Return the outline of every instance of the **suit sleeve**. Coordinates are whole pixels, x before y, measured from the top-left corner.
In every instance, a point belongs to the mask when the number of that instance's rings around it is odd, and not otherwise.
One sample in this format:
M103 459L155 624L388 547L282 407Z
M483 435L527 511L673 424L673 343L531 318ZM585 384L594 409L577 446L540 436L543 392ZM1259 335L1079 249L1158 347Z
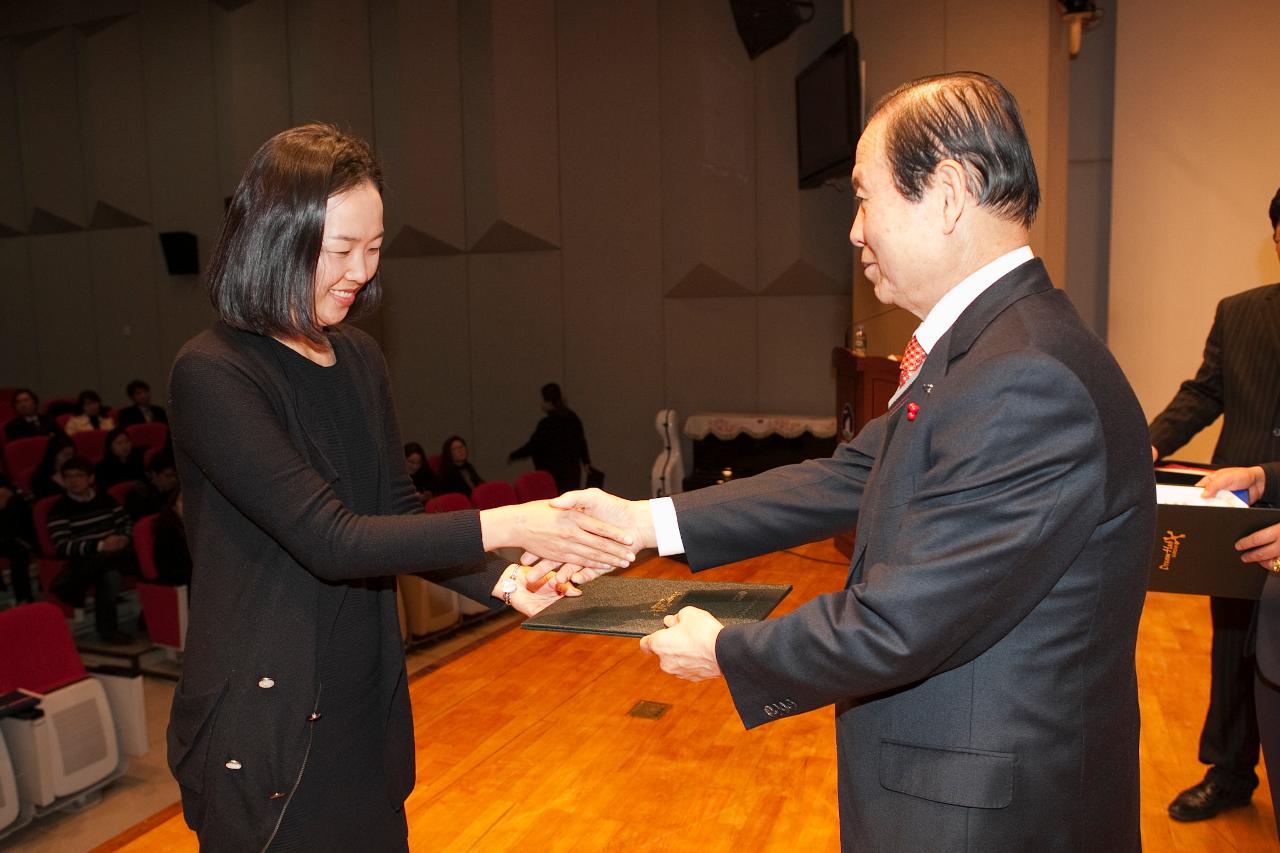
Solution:
M899 688L969 662L1000 640L1048 594L1089 539L1100 519L1105 483L1104 441L1092 399L1075 376L1051 358L1006 356L1003 364L966 383L964 394L952 394L928 437L928 468L915 472L881 471L877 474L902 483L877 483L863 512L900 512L900 523L868 548L860 582L841 592L822 595L782 618L722 630L717 643L717 657L745 726L751 727L781 716Z
M1213 324L1206 342L1201 364L1194 378L1184 381L1175 396L1149 427L1152 445L1158 450L1161 458L1171 454L1184 445L1201 430L1212 423L1223 411L1222 335L1224 306L1220 301L1217 307Z
M187 350L180 354L171 373L172 423L176 447L188 456L222 497L317 577L328 580L388 575L396 571L421 571L476 564L484 560L478 512L472 511L428 516L358 515L347 509L330 486L329 480L300 454L256 377L226 359L202 350Z
M1258 501L1280 506L1280 462L1269 462L1261 465L1264 471L1265 479L1264 490Z

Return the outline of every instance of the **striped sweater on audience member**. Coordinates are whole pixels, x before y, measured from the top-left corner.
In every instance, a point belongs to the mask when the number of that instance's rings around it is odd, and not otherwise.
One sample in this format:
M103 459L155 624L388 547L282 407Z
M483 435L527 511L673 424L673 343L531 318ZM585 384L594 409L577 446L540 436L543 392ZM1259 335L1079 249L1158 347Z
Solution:
M131 536L132 522L123 508L107 495L96 492L90 499L81 502L65 494L50 510L47 523L48 530L58 555L65 558L86 556L96 553L99 541L112 534Z

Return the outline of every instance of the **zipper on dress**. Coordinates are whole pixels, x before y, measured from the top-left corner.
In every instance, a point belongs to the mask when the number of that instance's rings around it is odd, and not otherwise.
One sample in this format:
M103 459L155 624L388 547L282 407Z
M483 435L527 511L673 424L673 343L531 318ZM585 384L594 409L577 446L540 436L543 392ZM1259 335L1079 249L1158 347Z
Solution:
M308 739L300 767L292 787L286 800L282 807L272 832L262 848L262 853L266 853L278 833L288 807L302 779L308 763L309 755L314 736L314 720L310 720L308 728ZM323 685L319 685L312 711L313 716L318 713L319 701Z

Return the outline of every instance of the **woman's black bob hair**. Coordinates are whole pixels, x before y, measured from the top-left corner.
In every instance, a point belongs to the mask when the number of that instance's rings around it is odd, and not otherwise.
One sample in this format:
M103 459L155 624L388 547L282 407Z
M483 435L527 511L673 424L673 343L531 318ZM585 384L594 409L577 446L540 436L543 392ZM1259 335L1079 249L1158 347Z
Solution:
M315 314L314 281L321 248L328 199L368 182L382 194L383 180L380 166L367 143L330 124L312 123L286 130L272 137L256 151L233 196L206 274L210 299L221 320L232 327L287 340L304 338L321 347L326 342ZM349 316L355 318L375 308L382 294L377 274L360 289Z

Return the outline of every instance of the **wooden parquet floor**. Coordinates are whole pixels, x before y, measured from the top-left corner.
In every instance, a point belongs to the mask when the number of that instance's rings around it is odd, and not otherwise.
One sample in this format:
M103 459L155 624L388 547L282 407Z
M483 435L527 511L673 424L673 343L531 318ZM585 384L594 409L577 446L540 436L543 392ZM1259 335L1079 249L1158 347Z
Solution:
M664 675L633 640L524 631L516 628L495 636L417 678L411 688L417 736L417 787L406 804L413 851L788 851L838 851L832 710L827 709L744 732L722 682L689 684ZM1142 751L1144 848L1148 851L1223 853L1227 851L1280 851L1265 780L1252 805L1199 824L1176 824L1166 816L1167 801L1203 774L1194 754L1207 700L1209 617L1205 599L1151 593L1144 613L1138 655L1143 721ZM779 613L841 585L846 569L831 544L821 543L724 567L701 575L708 579L793 583L794 588ZM98 849L141 853L196 850L196 843L175 806ZM688 577L686 566L656 558L630 570L641 576ZM627 715L639 701L663 703L671 708L656 721Z

